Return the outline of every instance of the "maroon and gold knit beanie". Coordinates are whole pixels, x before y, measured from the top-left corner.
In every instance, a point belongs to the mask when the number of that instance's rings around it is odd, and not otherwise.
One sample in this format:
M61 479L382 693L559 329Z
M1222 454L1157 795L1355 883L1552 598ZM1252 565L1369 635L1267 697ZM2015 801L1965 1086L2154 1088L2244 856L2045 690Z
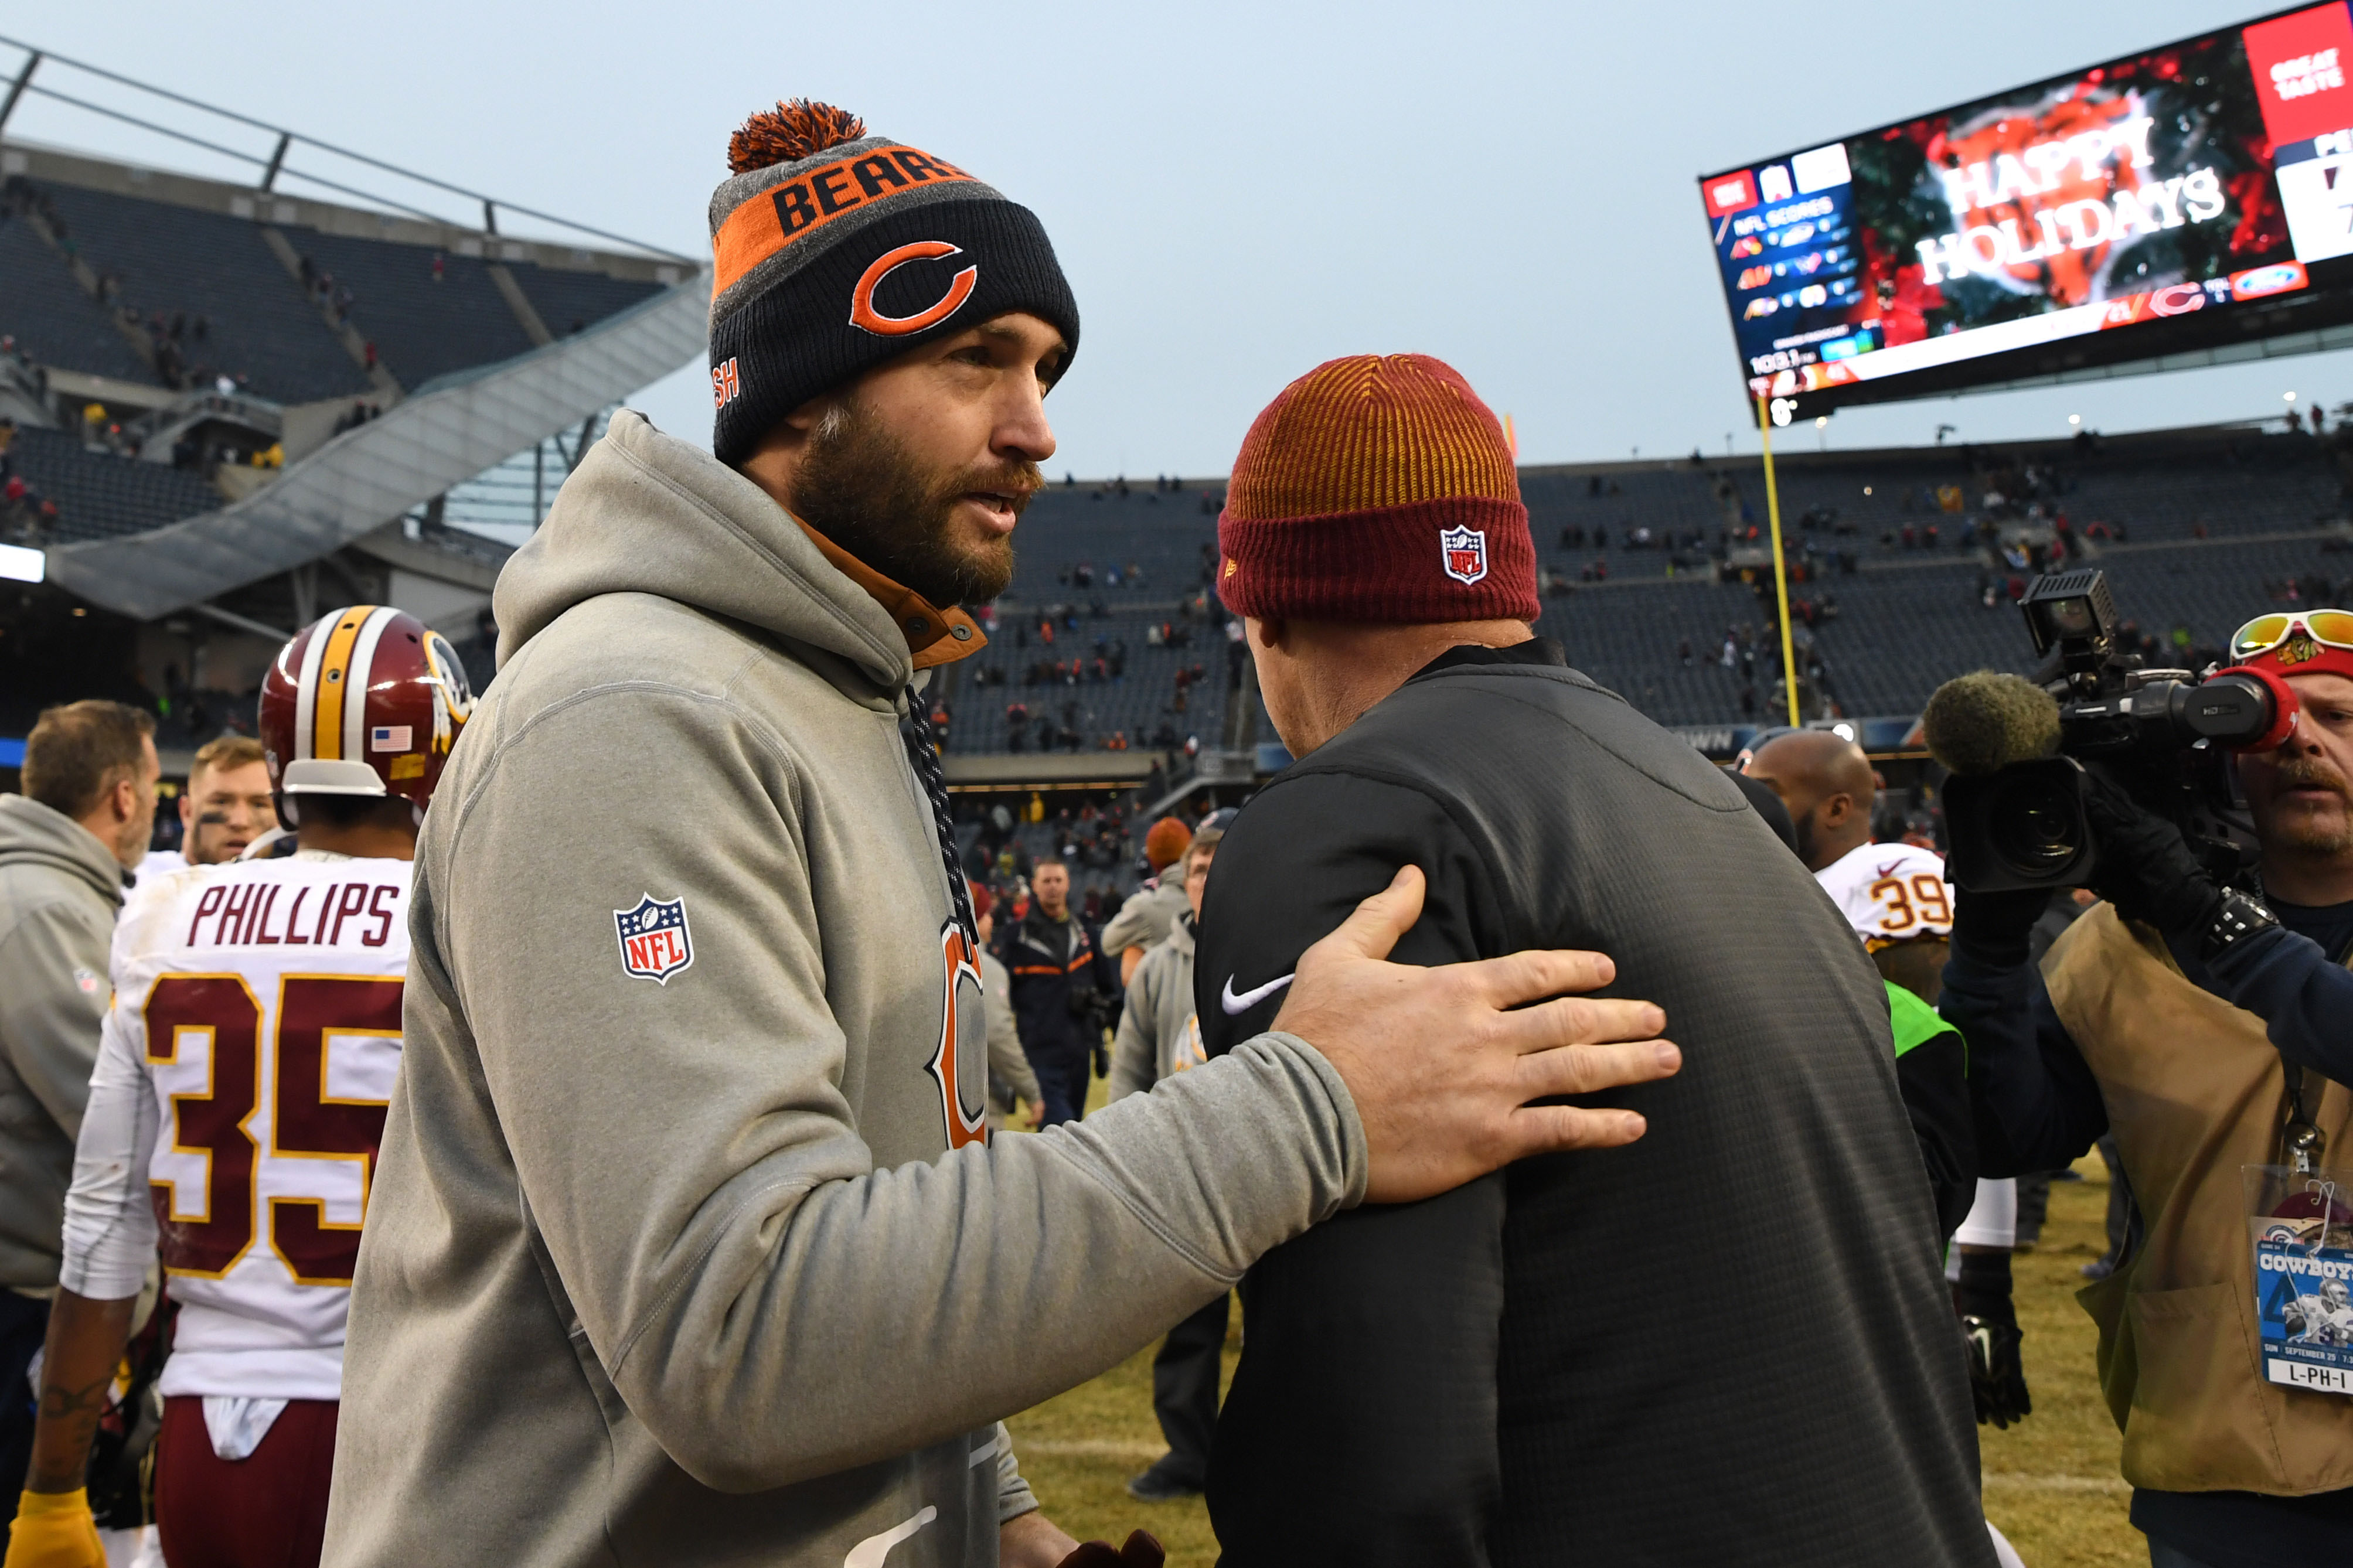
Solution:
M1540 615L1535 549L1511 452L1498 421L1457 371L1430 355L1354 356L1327 362L1292 384L1254 420L1235 463L1219 523L1219 594L1229 609L1250 617L1404 623L1511 618L1533 622Z

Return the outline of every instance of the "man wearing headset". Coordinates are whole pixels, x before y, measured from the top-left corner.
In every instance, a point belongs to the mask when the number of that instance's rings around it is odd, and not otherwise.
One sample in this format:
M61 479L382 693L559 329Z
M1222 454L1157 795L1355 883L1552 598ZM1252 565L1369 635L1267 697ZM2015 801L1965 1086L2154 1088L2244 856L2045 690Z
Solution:
M2261 897L2216 882L2171 825L2104 789L2089 804L2100 856L2094 887L2107 901L2074 922L2036 972L2028 963L2028 934L2048 893L1962 893L1940 1010L1967 1035L1982 1175L2015 1174L2067 1164L2113 1130L2141 1211L2137 1242L2111 1276L2081 1296L2100 1328L2103 1388L2124 1432L2122 1467L2155 1568L2223 1568L2339 1557L2353 1533L2353 1398L2276 1382L2252 1347L2254 1289L2242 1167L2353 1163L2353 613L2332 609L2257 616L2232 639L2233 663L2275 681L2287 727L2274 748L2240 754L2237 769L2258 839Z

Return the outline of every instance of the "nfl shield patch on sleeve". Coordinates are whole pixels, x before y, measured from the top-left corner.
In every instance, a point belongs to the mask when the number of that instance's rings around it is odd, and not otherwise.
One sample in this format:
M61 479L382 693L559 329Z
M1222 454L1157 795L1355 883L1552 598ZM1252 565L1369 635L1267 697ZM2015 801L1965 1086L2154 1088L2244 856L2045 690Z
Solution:
M691 934L682 900L658 901L647 893L633 910L613 911L624 971L630 976L649 979L666 986L668 978L691 965L693 958Z

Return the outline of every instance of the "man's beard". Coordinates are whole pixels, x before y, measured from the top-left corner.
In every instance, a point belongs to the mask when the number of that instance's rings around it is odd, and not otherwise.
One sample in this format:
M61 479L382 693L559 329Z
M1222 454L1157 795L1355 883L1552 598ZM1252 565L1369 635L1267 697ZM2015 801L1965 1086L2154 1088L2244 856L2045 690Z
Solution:
M2271 837L2283 847L2310 855L2332 857L2353 853L2353 795L2343 774L2323 759L2304 754L2279 763L2274 771ZM2291 788L2316 786L2334 791L2344 808L2334 828L2311 813L2299 811L2291 816L2282 812L2282 796Z
M1011 579L1015 556L1009 535L966 547L950 535L954 509L973 491L1008 495L1017 517L1044 480L1035 462L1022 461L944 472L924 470L892 434L852 400L837 404L811 432L791 489L794 514L869 567L916 592L937 607L986 603L1002 595Z

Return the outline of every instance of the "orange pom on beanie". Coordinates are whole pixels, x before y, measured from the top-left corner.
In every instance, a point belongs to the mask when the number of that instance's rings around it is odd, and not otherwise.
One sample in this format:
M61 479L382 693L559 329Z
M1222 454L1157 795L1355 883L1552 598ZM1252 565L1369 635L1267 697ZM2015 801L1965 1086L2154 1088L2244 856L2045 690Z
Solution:
M1351 356L1328 362L1291 384L1253 422L1234 466L1219 525L1219 596L1230 610L1251 617L1405 623L1511 618L1532 622L1539 616L1535 553L1509 446L1494 416L1454 369L1426 354Z

